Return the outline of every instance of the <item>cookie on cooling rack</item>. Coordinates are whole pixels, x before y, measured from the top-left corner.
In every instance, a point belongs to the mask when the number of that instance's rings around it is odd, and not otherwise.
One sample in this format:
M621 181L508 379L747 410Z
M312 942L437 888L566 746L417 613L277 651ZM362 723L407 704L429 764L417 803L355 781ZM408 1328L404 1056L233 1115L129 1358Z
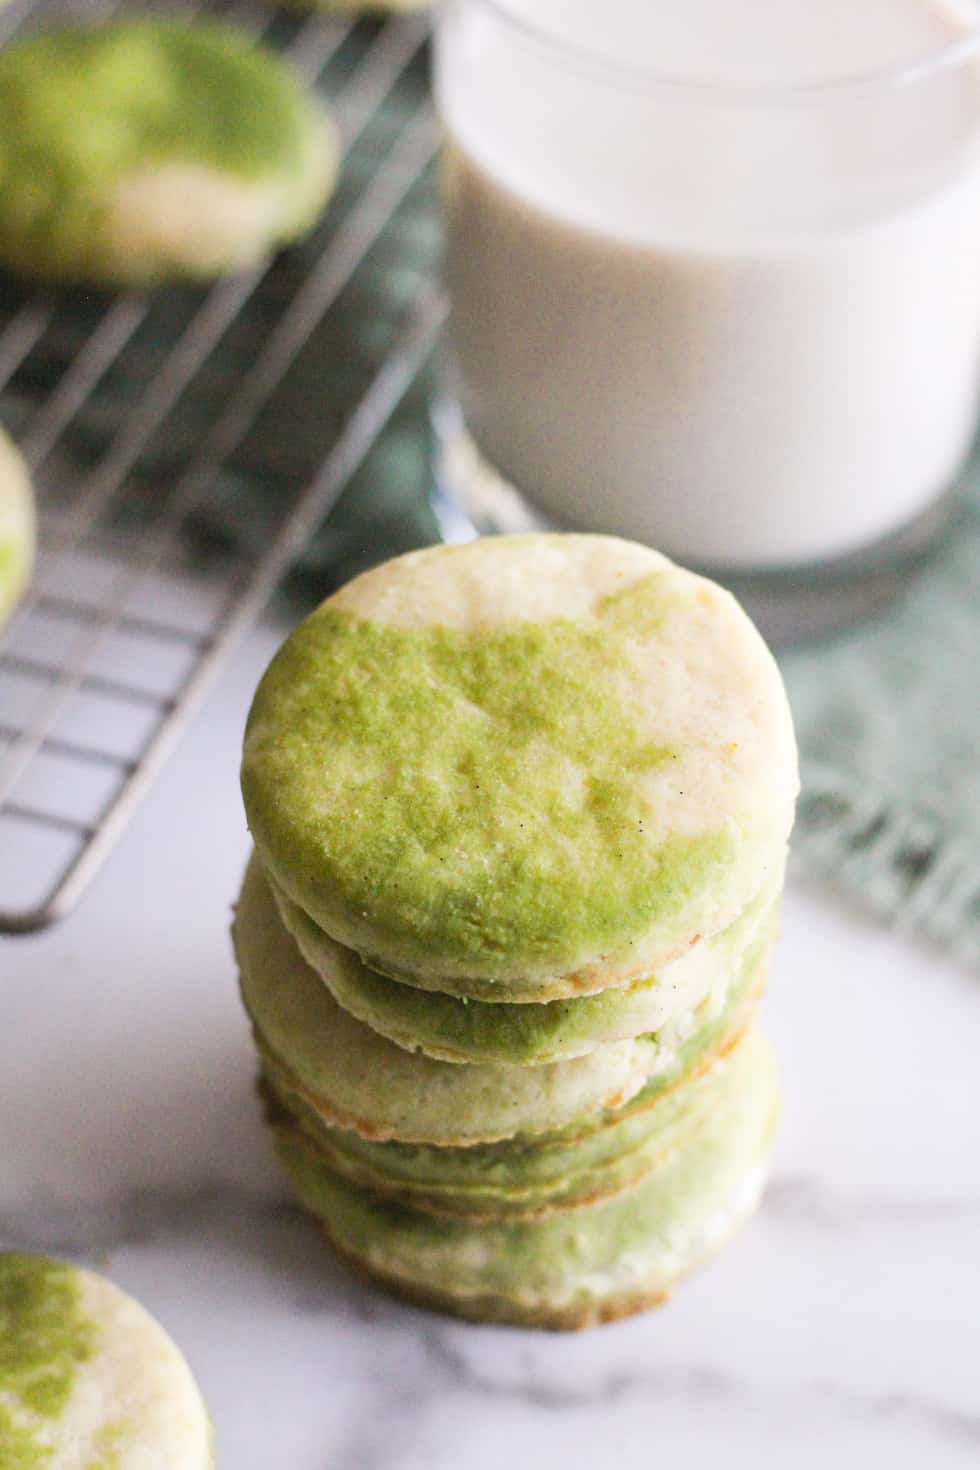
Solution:
M35 533L33 499L30 481L24 461L8 437L0 429L0 626L6 620L16 603L28 579L33 559Z
M105 1278L40 1256L0 1252L0 1464L6 1467L103 1467L124 1470L166 1465L184 1470L209 1470L213 1466L212 1433L205 1405L185 1360L162 1328L138 1303Z
M143 17L44 30L0 50L0 263L28 278L110 285L147 285L175 278L207 278L251 267L272 250L303 235L315 222L334 184L339 156L337 136L328 116L279 58L227 25Z

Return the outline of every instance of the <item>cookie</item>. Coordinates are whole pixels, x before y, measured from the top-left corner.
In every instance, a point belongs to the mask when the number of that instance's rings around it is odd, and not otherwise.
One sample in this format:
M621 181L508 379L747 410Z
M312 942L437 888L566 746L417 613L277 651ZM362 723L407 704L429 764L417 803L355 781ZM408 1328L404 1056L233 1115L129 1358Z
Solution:
M583 1203L539 1218L488 1224L446 1219L393 1202L343 1180L324 1164L299 1129L277 1128L277 1151L304 1205L320 1219L338 1251L385 1286L418 1301L473 1319L555 1328L581 1327L627 1315L662 1300L679 1280L712 1254L752 1212L760 1195L778 1107L778 1093L771 1050L759 1033L751 1033L715 1076L713 1104L695 1119L682 1144L666 1150L636 1186L597 1203Z
M308 964L318 972L339 1004L366 1025L409 1051L418 1050L438 1060L529 1065L555 1062L588 1054L600 1045L670 1028L684 1030L693 1011L712 993L722 995L737 974L760 928L773 929L782 876L770 881L729 928L696 947L654 976L628 987L614 988L592 995L535 1004L462 1000L393 982L366 967L353 952L335 943L280 891L275 894L282 918Z
M621 1156L646 1147L649 1135L659 1127L665 1102L706 1075L737 1046L748 1029L765 984L772 934L759 933L742 975L723 1000L714 995L700 1005L691 1037L677 1049L671 1064L663 1067L631 1100L618 1106L586 1112L560 1128L543 1133L524 1132L499 1142L461 1147L372 1141L333 1124L316 1111L286 1074L273 1067L262 1070L261 1088L273 1125L298 1125L323 1162L343 1178L406 1204L450 1216L498 1218L530 1209L540 1212L578 1192L592 1198L606 1187L596 1172L612 1162L619 1178L636 1176L631 1162L620 1168Z
M303 1097L322 1119L371 1139L451 1145L490 1142L522 1132L545 1132L567 1125L585 1113L621 1105L640 1091L656 1072L670 1066L671 1054L652 1036L608 1044L581 1058L543 1066L459 1065L412 1054L385 1039L344 1011L304 960L283 925L273 897L257 862L247 872L232 928L244 1001L266 1069L285 1089Z
M248 819L262 861L279 890L333 940L358 953L370 968L410 985L467 998L538 1002L597 992L647 979L732 922L782 867L798 783L793 729L779 673L762 641L733 598L648 549L607 536L524 536L430 549L386 563L345 586L300 626L273 660L257 690L246 729L241 781Z
M0 626L7 619L26 585L33 562L35 538L35 518L31 483L24 461L8 437L0 430Z
M110 285L146 285L173 278L210 277L254 266L274 249L304 234L314 224L332 187L339 160L338 140L324 111L278 57L229 26L211 22L144 17L41 30L0 50L0 263L26 277Z
M40 1256L0 1252L0 1464L13 1470L74 1470L79 1467L145 1470L151 1466L206 1470L213 1466L212 1435L207 1410L185 1360L162 1328L138 1303L105 1278Z

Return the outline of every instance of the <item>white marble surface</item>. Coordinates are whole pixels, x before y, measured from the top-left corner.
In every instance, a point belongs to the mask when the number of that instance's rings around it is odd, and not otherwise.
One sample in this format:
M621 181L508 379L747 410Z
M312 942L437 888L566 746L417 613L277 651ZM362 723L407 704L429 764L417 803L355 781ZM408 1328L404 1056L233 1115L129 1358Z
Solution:
M393 1304L347 1277L289 1201L264 1139L252 1090L252 1059L227 940L228 911L247 848L237 789L237 753L246 701L277 635L255 635L210 702L79 913L42 938L0 941L0 1238L100 1265L156 1312L185 1348L213 1409L223 1470L486 1470L499 1467L656 1466L770 1466L952 1470L980 1464L980 982L924 949L879 931L829 897L792 886L766 1014L781 1055L787 1101L774 1178L761 1215L740 1240L660 1313L572 1338L466 1327Z

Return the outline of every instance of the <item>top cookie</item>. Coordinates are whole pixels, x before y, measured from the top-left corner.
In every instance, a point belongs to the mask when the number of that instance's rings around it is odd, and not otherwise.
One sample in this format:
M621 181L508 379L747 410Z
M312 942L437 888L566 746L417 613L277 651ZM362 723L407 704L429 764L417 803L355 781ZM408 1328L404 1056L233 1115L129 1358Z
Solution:
M141 285L173 276L208 276L253 265L272 247L297 237L314 223L335 177L339 150L327 117L278 57L226 25L147 17L45 30L0 50L0 260L25 276Z
M790 715L778 671L759 635L730 595L646 548L606 536L500 537L401 557L354 580L307 619L281 648L258 686L246 730L242 778L247 817L262 859L278 887L336 940L358 951L372 967L409 983L449 981L455 995L519 980L523 996L544 1000L631 982L653 972L732 921L782 861L797 789L796 755Z

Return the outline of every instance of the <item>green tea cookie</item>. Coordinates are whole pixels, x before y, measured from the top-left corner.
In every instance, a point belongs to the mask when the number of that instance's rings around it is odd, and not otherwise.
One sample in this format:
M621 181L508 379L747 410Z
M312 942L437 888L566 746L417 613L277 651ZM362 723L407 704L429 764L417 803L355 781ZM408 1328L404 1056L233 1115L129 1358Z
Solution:
M342 589L302 624L273 659L256 692L245 735L242 783L248 819L261 859L280 890L334 940L358 952L371 968L416 986L461 996L542 1002L645 980L731 922L781 867L798 786L791 717L777 668L757 632L730 596L646 548L605 536L500 537L415 553L374 569Z
M0 1252L0 1466L5 1470L179 1470L208 1470L213 1464L211 1427L205 1406L185 1360L165 1332L138 1303L105 1278L40 1256Z
M346 1131L325 1127L311 1110L267 1078L263 1081L273 1129L300 1129L320 1161L346 1180L427 1213L484 1221L542 1217L568 1207L609 1198L637 1185L670 1151L684 1147L698 1121L726 1095L721 1076L729 1060L724 1056L660 1093L658 1104L633 1112L628 1103L609 1125L582 1133L517 1139L460 1149L366 1141Z
M26 466L21 456L7 436L0 430L0 626L5 621L13 609L28 579L33 561L35 536L35 522L32 489Z
M523 1133L499 1142L459 1148L368 1140L324 1120L280 1071L265 1069L261 1086L274 1126L299 1125L322 1162L347 1180L420 1209L462 1218L502 1218L521 1213L541 1213L576 1199L597 1197L627 1186L644 1170L646 1157L676 1095L695 1087L737 1045L750 1023L765 980L772 935L759 935L745 973L722 1002L713 996L699 1007L695 1031L664 1068L624 1106L589 1112L548 1133Z
M654 1037L611 1043L580 1059L534 1067L491 1065L462 1066L411 1054L383 1038L339 1007L324 984L306 964L283 925L274 900L257 862L247 872L233 927L243 997L265 1065L283 1087L302 1096L323 1119L368 1138L449 1144L490 1142L520 1132L543 1132L564 1126L588 1112L621 1105L641 1090L653 1075L671 1064L671 1052Z
M676 1282L717 1249L753 1210L759 1197L778 1106L775 1070L768 1044L757 1034L751 1034L716 1075L714 1104L694 1121L682 1146L666 1150L639 1185L606 1201L567 1209L538 1220L485 1224L443 1219L387 1201L346 1182L324 1166L299 1129L277 1129L277 1151L305 1206L323 1221L327 1235L340 1252L386 1286L412 1298L474 1319L556 1328L576 1328L619 1317L661 1302Z
M497 1062L526 1065L548 1063L585 1055L600 1045L674 1027L684 1034L694 1010L712 991L725 989L740 970L759 928L773 929L782 874L770 882L728 929L700 944L650 979L587 996L536 1004L463 1000L396 983L366 967L354 952L329 939L298 906L276 891L281 916L308 964L316 970L342 1008L396 1044L440 1060L460 1062Z
M325 113L276 55L227 26L211 22L145 18L43 30L0 50L0 262L29 278L142 285L177 277L209 277L254 266L271 250L304 234L314 224L332 187L338 165L339 145Z

